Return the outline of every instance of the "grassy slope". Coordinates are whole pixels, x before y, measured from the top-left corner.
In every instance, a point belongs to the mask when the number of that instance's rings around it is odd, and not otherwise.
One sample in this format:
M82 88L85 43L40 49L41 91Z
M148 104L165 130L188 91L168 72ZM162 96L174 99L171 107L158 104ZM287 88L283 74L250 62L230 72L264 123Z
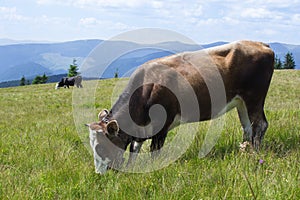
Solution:
M207 123L202 123L197 138L187 152L177 161L164 169L150 173L142 174L131 174L111 171L102 177L94 173L93 159L80 140L75 129L72 113L72 90L64 89L56 91L53 84L0 89L0 133L1 137L0 150L0 170L1 176L0 189L0 199L202 199L234 199L239 198L252 200L254 196L260 199L300 199L300 178L299 174L300 154L300 71L276 71L273 78L266 104L266 111L270 126L266 134L262 151L258 154L243 153L239 151L238 146L242 136L241 130L236 111L230 112L225 128L215 148L203 159L198 159L198 153L203 136L201 132L207 127ZM98 96L97 107L101 108L110 106L109 93L114 86L114 80L105 80L100 83L106 86ZM258 159L263 159L265 163L259 164Z

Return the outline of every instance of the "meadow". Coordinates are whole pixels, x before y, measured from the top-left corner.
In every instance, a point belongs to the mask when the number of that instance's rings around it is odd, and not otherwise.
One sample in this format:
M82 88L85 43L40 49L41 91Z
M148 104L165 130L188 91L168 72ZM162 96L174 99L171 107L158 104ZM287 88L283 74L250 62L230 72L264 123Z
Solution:
M196 137L189 149L175 162L160 170L148 173L125 173L112 170L102 176L94 172L94 164L92 156L83 143L78 134L73 120L72 99L72 89L66 89L54 90L54 84L34 85L0 89L0 170L1 176L0 189L0 199L127 199L277 199L300 199L300 70L275 71L265 105L266 115L269 122L269 128L266 133L260 153L244 152L239 151L239 145L242 139L242 132L236 109L228 114L225 126L217 143L207 156L203 158L198 157L199 150L204 138L209 122L200 123L200 127ZM96 97L96 108L99 112L103 108L110 108L110 94L118 79L99 80L100 85L105 86L97 90Z

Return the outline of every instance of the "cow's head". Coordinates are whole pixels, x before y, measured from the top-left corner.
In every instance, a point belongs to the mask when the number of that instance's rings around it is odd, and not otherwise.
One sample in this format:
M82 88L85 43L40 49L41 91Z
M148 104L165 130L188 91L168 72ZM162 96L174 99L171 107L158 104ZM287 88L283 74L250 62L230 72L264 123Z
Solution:
M108 168L120 168L124 161L123 155L124 151L124 144L122 140L117 136L119 129L118 124L116 120L106 120L106 116L108 115L108 110L104 110L99 113L98 117L100 122L95 122L90 124L86 124L89 128L90 144L94 154L94 160L96 173L104 174Z
M64 81L65 83L64 78L62 78L61 81L56 84L55 89L59 89L59 87L63 87L64 85Z

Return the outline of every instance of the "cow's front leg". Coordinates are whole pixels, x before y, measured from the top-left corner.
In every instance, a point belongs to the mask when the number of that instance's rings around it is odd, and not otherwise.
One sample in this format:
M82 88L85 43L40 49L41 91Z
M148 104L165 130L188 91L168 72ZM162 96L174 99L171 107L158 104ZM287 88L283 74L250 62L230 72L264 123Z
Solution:
M167 132L162 132L164 133L159 133L152 138L152 141L150 147L151 154L152 158L155 158L160 152L160 150L163 146L166 138Z
M132 141L130 145L130 153L129 158L127 163L127 167L128 167L132 164L133 164L136 159L139 152L143 143L143 141L139 142L135 141Z

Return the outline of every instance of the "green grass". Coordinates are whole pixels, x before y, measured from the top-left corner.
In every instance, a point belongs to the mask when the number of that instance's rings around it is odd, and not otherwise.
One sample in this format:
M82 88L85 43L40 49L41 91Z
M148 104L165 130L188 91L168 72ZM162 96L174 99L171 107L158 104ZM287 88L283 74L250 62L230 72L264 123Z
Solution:
M1 137L0 150L0 170L1 176L0 189L0 199L166 199L290 199L300 199L300 71L275 71L266 102L266 112L269 123L269 128L265 136L262 149L259 154L239 152L239 144L242 138L242 134L236 111L229 112L226 125L216 145L205 158L199 159L198 154L209 122L201 123L197 136L187 152L178 160L167 167L150 173L138 174L110 171L106 175L101 176L94 173L94 167L93 158L82 142L76 130L73 118L72 107L72 89L66 89L54 90L54 84L29 86L0 89L0 133ZM110 94L117 80L105 80L100 82L97 92L96 105L97 111L110 107ZM258 159L263 159L264 163L260 164ZM85 105L85 107L93 107L93 105ZM87 129L85 138L89 135ZM172 132L168 138L172 138Z

